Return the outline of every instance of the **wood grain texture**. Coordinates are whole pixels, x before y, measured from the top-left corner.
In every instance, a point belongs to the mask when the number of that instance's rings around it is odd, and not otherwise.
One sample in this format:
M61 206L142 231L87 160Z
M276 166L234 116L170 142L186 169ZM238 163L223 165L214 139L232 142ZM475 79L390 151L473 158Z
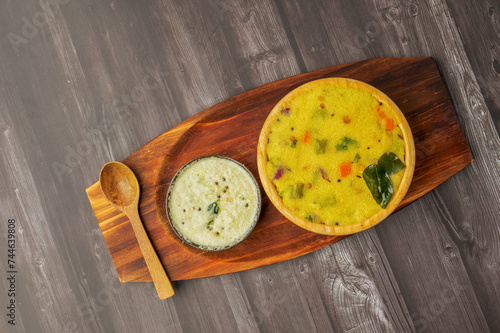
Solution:
M18 242L16 262L19 267L16 327L1 319L0 332L281 332L434 332L499 331L500 217L498 67L499 1L434 0L382 1L272 0L247 1L239 0L65 1L18 1L0 2L0 220L16 218ZM121 160L172 127L203 110L240 93L283 78L344 63L382 57L418 57L431 56L436 60L474 160L473 164L376 227L290 261L223 276L174 282L177 294L164 302L157 299L152 283L120 284L104 240L83 189L94 183L102 165L111 160ZM5 256L7 225L0 222L0 248ZM2 296L8 289L5 264L0 266ZM432 151L432 145L426 145L423 154ZM13 33L22 38L13 43Z
M246 241L234 248L215 253L194 249L182 243L170 228L165 211L165 198L171 180L179 168L192 159L207 153L225 155L241 161L257 176L256 146L261 127L271 109L285 94L303 83L319 78L339 76L354 78L374 85L392 97L406 116L411 126L414 138L420 145L435 144L434 153L416 162L417 166L411 187L398 208L404 207L432 189L471 162L471 157L454 115L454 111L434 62L431 58L382 58L328 68L277 81L236 96L212 107L185 121L170 131L163 134L137 151L125 160L141 181L142 196L140 206L144 223L163 263L172 280L179 280L210 276L249 269L293 258L323 247L344 238L323 236L296 227L284 218L270 202L267 196L263 198L262 211L259 223ZM150 281L150 277L139 279L148 275L136 242L120 212L112 209L109 204L102 204L103 196L97 183L87 190L121 281ZM441 165L443 172L436 173L433 165ZM401 79L405 81L405 85L400 84Z
M485 105L491 110L490 114L498 134L500 131L500 47L499 43L491 42L490 36L495 36L496 39L500 38L500 3L497 1L475 1L475 3L450 1L448 2L450 14L454 19L458 26L460 35L463 42L463 49L470 63L471 68L479 86L484 99ZM468 20L468 16L478 17L477 21ZM473 56L478 53L484 55L480 57Z

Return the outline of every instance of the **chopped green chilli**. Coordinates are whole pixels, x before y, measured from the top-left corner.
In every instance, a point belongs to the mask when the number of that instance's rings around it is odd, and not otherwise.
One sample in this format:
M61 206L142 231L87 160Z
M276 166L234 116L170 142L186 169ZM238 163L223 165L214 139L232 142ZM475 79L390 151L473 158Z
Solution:
M348 137L343 137L343 138L340 144L336 145L336 150L339 151L344 151L348 149L350 147L348 146L353 146L358 147L358 142Z
M329 140L325 139L316 139L315 146L315 150L316 154L324 154L326 151L327 141Z
M292 185L290 196L290 198L295 199L303 198L302 197L303 195L304 185L303 183L300 183Z

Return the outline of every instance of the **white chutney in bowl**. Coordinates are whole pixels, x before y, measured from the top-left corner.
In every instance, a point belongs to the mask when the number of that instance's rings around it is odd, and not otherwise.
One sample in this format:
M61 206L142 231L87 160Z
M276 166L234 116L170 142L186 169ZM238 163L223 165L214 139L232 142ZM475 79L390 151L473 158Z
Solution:
M250 234L257 222L261 208L261 196L257 182L249 170L236 160L224 156L214 155L199 157L185 164L175 175L168 190L166 204L168 219L173 230L185 243L204 250L219 251L232 247L240 243Z

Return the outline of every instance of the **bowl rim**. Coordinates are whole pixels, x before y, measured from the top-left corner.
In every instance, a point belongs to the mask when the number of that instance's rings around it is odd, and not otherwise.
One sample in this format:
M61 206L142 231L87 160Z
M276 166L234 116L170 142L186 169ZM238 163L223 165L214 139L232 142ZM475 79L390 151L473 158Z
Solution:
M244 164L233 158L224 155L214 154L207 154L205 155L201 155L190 160L180 167L174 175L171 180L167 191L165 204L167 219L171 228L181 241L195 248L207 251L216 252L225 250L233 247L244 241L251 233L254 229L260 217L262 206L262 197L259 184L252 173ZM228 160L242 167L251 177L257 190L257 207L252 224L244 235L237 242L220 248L201 245L195 243L187 238L174 226L170 212L169 201L170 203L171 192L174 184L177 179L188 166L203 159L211 158L213 157Z
M413 177L415 166L415 148L413 136L409 125L404 115L399 108L386 94L374 87L362 81L347 78L335 77L327 78L310 81L292 90L277 103L270 112L264 123L259 136L257 151L257 164L259 174L264 190L275 207L289 220L300 227L316 233L328 235L348 235L363 231L379 223L392 213L398 206L405 196L410 186ZM325 84L352 87L369 93L381 102L389 106L394 113L400 120L399 126L403 133L405 144L405 163L406 167L400 184L386 208L381 210L363 221L351 225L343 226L328 225L321 223L314 223L294 214L289 208L285 206L274 185L267 175L267 154L266 150L268 134L272 126L286 104L298 95Z

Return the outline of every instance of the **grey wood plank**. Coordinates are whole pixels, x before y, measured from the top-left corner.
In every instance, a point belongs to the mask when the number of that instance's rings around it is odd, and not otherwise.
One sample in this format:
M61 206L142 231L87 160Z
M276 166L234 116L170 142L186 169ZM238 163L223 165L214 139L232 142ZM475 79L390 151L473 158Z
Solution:
M457 240L460 245L460 251L477 296L481 301L481 306L486 317L488 325L492 331L500 330L500 322L497 314L500 310L500 252L499 248L500 232L498 217L500 213L500 185L496 182L490 182L492 178L498 179L500 172L500 138L495 130L494 123L464 49L459 31L451 19L449 11L439 5L431 6L436 22L442 26L440 35L450 65L449 70L456 74L450 77L450 81L456 85L455 90L450 83L451 94L455 96L456 103L464 112L458 114L465 134L471 148L475 162L472 167L465 170L465 177L454 179L456 189L462 190L459 195L452 189L443 189L443 199L445 203L451 202L454 209L454 227L459 231ZM481 191L470 184L482 184ZM460 208L456 210L457 202ZM493 40L498 39L493 35Z
M298 268L292 261L276 264L268 267L255 269L241 273L243 283L248 286L252 285L254 288L246 290L256 322L260 331L267 332L332 332L332 326L322 306L322 302L313 295L301 292L302 289L298 280ZM314 312L315 307L321 309L319 312Z
M230 306L230 310L233 314L237 324L238 332L254 332L258 331L257 319L252 311L248 297L244 291L245 287L242 282L238 274L227 274L220 277L222 283Z
M498 17L500 10L500 3L493 1L478 1L471 3L462 1L448 2L448 3L462 41L477 83L484 98L480 108L468 101L473 115L485 113L487 108L498 133L500 132L500 50L498 42L500 38L500 25ZM489 231L488 221L498 221L498 211L488 209L479 211L480 215L476 215L460 206L450 212L454 216L459 217L458 210L478 217L474 218L479 225L473 228L473 232L469 232L467 226L462 223L455 224L452 230L456 232L457 239L464 244L462 253L467 259L467 268L475 287L479 302L491 330L494 331L500 329L500 320L498 316L500 296L498 286L499 280L491 281L489 277L477 273L478 269L485 270L497 277L500 272L499 259L495 254L500 252L498 245L498 233L494 229ZM485 131L486 138L484 155L489 151L497 156L496 165L498 165L498 151L495 136L490 139L491 130ZM486 118L481 124L490 127ZM476 232L482 235L480 239L475 238ZM469 17L476 17L479 19L473 21ZM462 185L461 190L469 192ZM484 247L485 242L488 246Z
M9 176L11 197L1 205L10 208L6 215L1 214L3 219L12 218L17 219L17 242L16 261L19 279L17 283L18 296L16 297L19 309L18 324L28 330L38 330L49 331L55 321L62 324L68 316L67 310L74 306L76 300L67 286L69 283L67 275L63 275L58 268L64 260L56 254L53 258L51 255L59 252L58 245L48 223L48 213L43 206L43 195L47 190L37 184L33 171L35 167L33 161L29 161L25 151L26 147L18 144L19 140L18 135L22 133L23 129L18 130L8 115L4 110L16 108L10 104L8 108L3 105L2 111L2 118L13 124L12 130L5 131L2 137L2 167L6 169ZM22 318L30 312L35 312L39 320L22 322ZM27 293L21 292L21 281L24 282ZM3 276L7 276L6 267L2 265ZM55 265L46 265L49 257ZM62 283L56 285L49 283L51 281L59 281ZM3 321L2 324L6 330L7 323ZM43 314L36 310L43 309ZM7 242L2 242L5 248ZM62 330L61 325L57 329Z
M281 78L291 76L300 73L298 64L285 32L275 4L270 0L258 1L245 1L240 0L231 2L222 2L223 5L221 15L223 19L222 28L228 44L243 87L247 90Z
M399 294L399 288L388 264L375 232L368 231L359 235L355 235L316 254L324 281L323 287L328 298L325 305L330 311L336 331L363 332L409 332L415 330L403 299Z
M313 0L304 5L304 1L296 0L298 1L277 1L281 14L282 20L289 30L287 30L291 45L296 45L297 49L296 55L298 59L299 63L303 63L301 68L303 72L307 72L342 63L336 57L331 42L335 43L335 40L331 41L326 32L327 28L319 14L320 9Z
M467 55L476 78L483 94L486 105L489 110L497 131L500 133L500 46L498 42L500 38L500 3L497 1L447 1L450 11L459 31Z
M458 253L458 246L453 239L447 232L446 226L440 223L436 216L438 210L428 202L432 193L413 205L412 209L405 209L393 217L398 219L391 224L387 223L379 226L377 232L395 275L400 284L400 287L417 331L438 331L450 330L458 332L466 331L481 332L488 332L488 327L466 271L461 257ZM406 225L408 221L412 221L415 226L410 228ZM417 242L420 245L417 252L412 245ZM434 235L431 240L427 235ZM400 275L404 269L404 276Z

